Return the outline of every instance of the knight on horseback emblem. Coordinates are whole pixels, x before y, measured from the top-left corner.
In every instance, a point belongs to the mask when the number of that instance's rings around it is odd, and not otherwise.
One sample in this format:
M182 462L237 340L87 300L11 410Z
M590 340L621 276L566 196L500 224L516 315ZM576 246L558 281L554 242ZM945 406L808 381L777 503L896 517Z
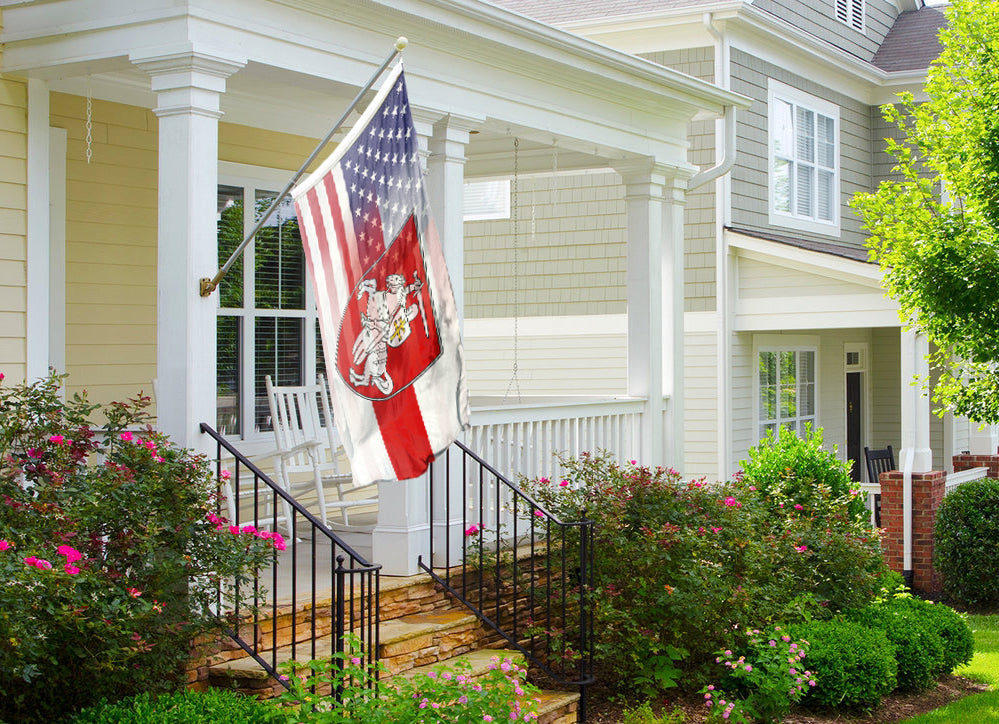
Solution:
M360 373L352 367L349 371L350 383L355 387L374 386L386 397L393 392L395 384L388 371L389 348L398 348L408 340L412 332L411 323L417 315L421 315L426 336L430 339L430 330L421 292L423 284L417 271L413 271L413 283L407 285L405 277L400 274L391 274L386 277L386 289L379 290L374 279L366 279L358 285L356 296L358 303L367 295L366 308L360 313L362 328L352 346L352 366L361 367ZM407 304L410 294L415 295L416 304Z

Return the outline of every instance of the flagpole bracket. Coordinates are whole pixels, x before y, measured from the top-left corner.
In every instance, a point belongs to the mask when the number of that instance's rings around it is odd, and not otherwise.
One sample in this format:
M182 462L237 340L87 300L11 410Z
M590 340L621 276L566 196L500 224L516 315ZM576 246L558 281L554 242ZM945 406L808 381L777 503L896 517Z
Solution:
M218 285L214 280L207 277L200 278L200 297L209 297L214 292Z

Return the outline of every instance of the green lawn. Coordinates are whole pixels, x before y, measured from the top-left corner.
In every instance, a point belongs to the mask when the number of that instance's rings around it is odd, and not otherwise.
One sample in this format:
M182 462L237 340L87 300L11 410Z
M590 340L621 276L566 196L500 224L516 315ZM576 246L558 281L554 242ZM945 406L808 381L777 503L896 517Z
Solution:
M971 663L956 670L955 673L988 684L993 690L967 697L929 713L905 720L904 724L966 724L970 722L999 722L999 615L969 615L968 621L974 631L976 652Z

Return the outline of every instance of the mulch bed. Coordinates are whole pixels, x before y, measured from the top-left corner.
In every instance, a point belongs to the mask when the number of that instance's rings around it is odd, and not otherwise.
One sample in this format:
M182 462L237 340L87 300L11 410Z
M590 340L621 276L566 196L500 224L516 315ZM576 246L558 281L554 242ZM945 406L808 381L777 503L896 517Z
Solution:
M963 677L950 675L941 678L936 687L926 691L914 693L895 693L885 697L877 709L869 713L813 712L797 708L784 720L784 724L886 724L903 720L910 717L933 710L962 697L989 690L987 686ZM612 701L607 692L595 687L590 696L588 707L588 723L593 724L620 724L624 710L641 704L641 698L635 696L633 702L619 696ZM665 711L672 711L675 706L679 706L686 716L686 721L693 724L705 721L706 715L703 699L697 694L665 701Z

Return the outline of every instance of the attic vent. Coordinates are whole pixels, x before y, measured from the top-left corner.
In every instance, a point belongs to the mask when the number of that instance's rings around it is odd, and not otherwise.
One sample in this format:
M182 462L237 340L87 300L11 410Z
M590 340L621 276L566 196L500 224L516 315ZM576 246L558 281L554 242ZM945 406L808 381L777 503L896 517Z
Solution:
M865 16L865 0L834 0L836 17L839 21L851 26L851 27L860 32L864 32Z

